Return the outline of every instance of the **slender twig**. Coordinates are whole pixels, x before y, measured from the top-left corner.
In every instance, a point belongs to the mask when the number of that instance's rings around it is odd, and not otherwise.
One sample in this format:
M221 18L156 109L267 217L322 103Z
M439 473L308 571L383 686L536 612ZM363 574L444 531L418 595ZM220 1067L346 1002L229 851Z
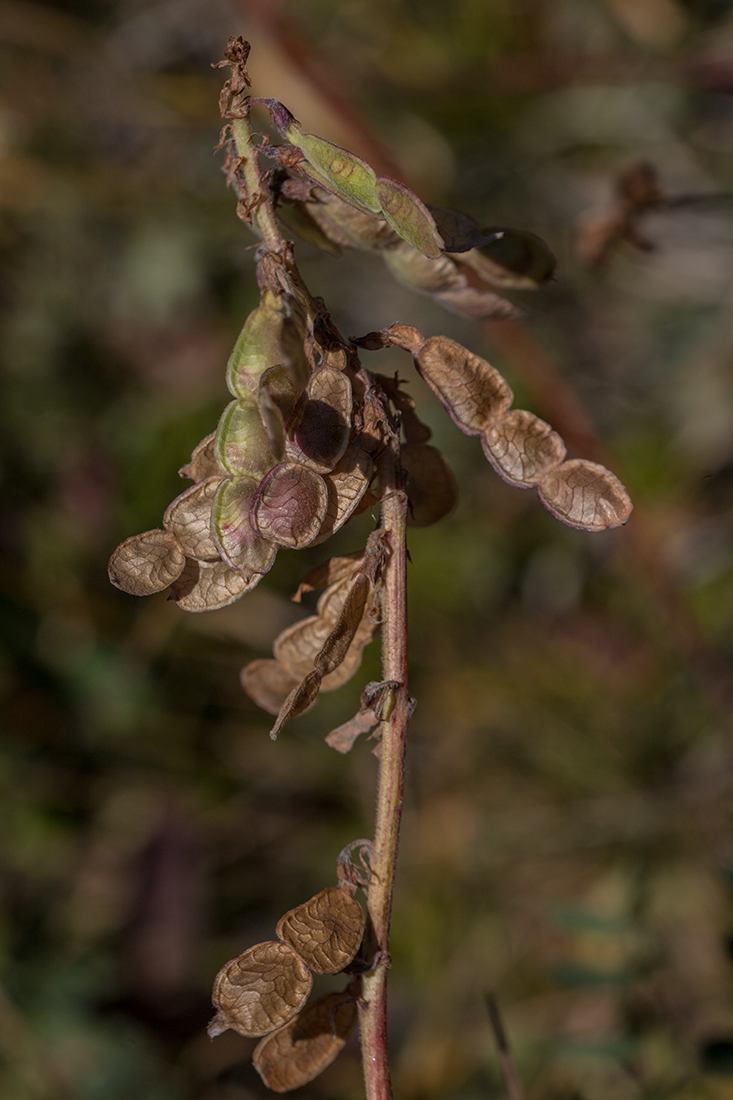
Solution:
M499 1061L508 1100L524 1100L524 1089L511 1053L497 1001L493 994L487 993L485 997L490 1023L496 1044Z

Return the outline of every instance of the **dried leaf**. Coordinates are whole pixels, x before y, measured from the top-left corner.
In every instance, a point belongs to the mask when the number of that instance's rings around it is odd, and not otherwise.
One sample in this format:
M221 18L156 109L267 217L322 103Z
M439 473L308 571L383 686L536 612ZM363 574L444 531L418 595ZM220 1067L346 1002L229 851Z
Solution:
M248 576L267 573L272 566L278 549L273 542L266 539L255 529L251 521L251 510L260 482L256 477L242 477L234 479L226 479L219 487L212 503L211 520L212 535L222 559L232 568Z
M262 1039L253 1052L253 1063L265 1085L273 1091L283 1093L300 1087L311 1081L330 1065L343 1048L356 1026L358 1016L357 1001L347 993L333 992L315 1000L284 1027Z
M371 584L364 574L358 573L351 582L341 613L328 637L316 657L314 665L324 678L341 664L353 640L364 613Z
M333 620L325 619L318 614L299 621L282 631L275 641L273 647L274 657L295 677L299 680L313 670L316 656L333 629Z
M586 460L574 459L563 463L543 476L539 483L538 494L543 505L560 521L574 528L590 531L599 531L625 524L631 513L633 506L626 490L618 478L604 467Z
M483 359L447 337L435 336L425 340L415 357L418 370L439 398L455 423L468 435L479 435L486 431L492 421L498 419L507 412L513 400L513 393L499 372Z
M219 972L214 981L212 1004L219 1010L208 1026L208 1033L212 1038L230 1028L247 1037L262 1036L286 1023L306 1002L312 987L312 977L306 965L293 948L282 942L268 941L256 945L230 961Z
M458 502L458 487L454 476L443 454L436 448L426 443L405 443L401 449L401 461L407 476L406 489L409 503L408 526L421 527L432 525L451 513Z
M482 230L483 239L479 247L467 252L462 251L457 258L468 265L483 279L493 285L509 289L534 289L552 277L556 266L556 258L542 239L530 232L502 227L489 227Z
M214 451L214 444L216 431L207 436L194 448L189 463L179 469L178 473L180 477L189 479L198 482L220 473Z
M169 506L164 515L163 522L165 528L177 538L187 557L203 560L215 560L220 556L211 534L211 522L212 502L223 477L219 474L199 482L178 496Z
M300 603L303 594L321 588L329 586L346 578L350 578L356 570L360 568L364 555L363 551L356 551L351 554L333 557L310 571L300 584L296 592L292 598L293 602Z
M444 247L443 241L438 232L432 215L428 209L414 193L403 184L387 177L379 177L376 182L376 193L383 212L386 219L395 231L412 246L428 257L437 258Z
M119 545L111 556L108 566L108 575L112 585L132 595L150 595L163 590L180 577L186 564L185 554L175 535L170 531L155 529L129 538Z
M321 686L321 673L313 669L287 697L280 710L275 724L269 733L272 740L276 739L286 722L303 714L315 703Z
M330 731L325 740L328 745L340 753L345 754L349 752L357 739L361 734L370 732L378 722L377 717L372 709L361 710L351 719Z
M517 318L523 316L523 311L508 300L490 291L466 285L465 287L447 290L434 295L434 300L447 309L462 316L480 319L500 319Z
M328 492L322 477L311 468L296 462L286 461L273 467L261 482L254 502L252 514L260 534L266 539L280 545L298 549L311 544L319 533L327 512Z
M351 429L352 390L349 378L341 370L327 366L315 371L309 381L305 398L296 410L293 420L288 426L287 452L291 459L321 473L331 471L344 454L348 445Z
M213 562L202 562L187 558L184 570L171 587L171 597L182 610L193 612L213 611L229 605L255 587L262 577L259 573L252 576L232 570L226 563L220 560Z
M566 451L564 441L545 421L525 410L512 410L499 420L490 424L482 438L482 447L487 458L498 474L508 483L517 487L526 488L536 485L545 474L563 461Z
M285 134L291 143L302 151L306 159L299 166L309 176L324 187L365 213L380 216L382 212L376 189L376 174L365 161L344 148L311 134L301 132L295 124L291 124Z
M298 681L279 661L271 659L256 659L241 669L240 680L245 691L256 704L264 710L274 716L278 714L286 698L298 685Z
M348 447L343 457L331 472L323 475L328 492L328 501L326 515L320 531L312 545L317 545L325 541L345 524L357 510L368 488L374 473L374 464L370 455L356 444Z
M230 403L223 412L218 425L214 447L217 461L221 470L234 476L255 475L261 476L276 463L275 457L254 394L248 395Z
M281 917L276 928L276 935L293 948L313 972L319 974L337 974L351 962L359 950L365 927L365 917L362 908L348 891L335 887L326 887L306 902L290 910Z
M328 240L340 246L369 251L380 250L397 242L399 238L385 219L365 213L335 196L318 188L314 188L314 200L306 205L307 212Z

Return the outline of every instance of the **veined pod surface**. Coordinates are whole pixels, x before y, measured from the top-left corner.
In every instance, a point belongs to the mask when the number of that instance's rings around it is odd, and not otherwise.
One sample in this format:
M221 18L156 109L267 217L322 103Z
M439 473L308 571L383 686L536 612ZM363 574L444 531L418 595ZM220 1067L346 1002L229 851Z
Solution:
M376 194L385 218L395 231L410 244L428 257L435 258L439 257L443 249L443 241L438 232L432 214L417 196L405 185L388 177L379 177L376 182Z
M334 367L327 366L318 368L310 378L304 397L288 427L286 449L292 459L320 473L325 473L333 469L345 453L349 442L351 427L352 390L350 380L344 372Z
M588 531L600 531L622 525L629 519L633 506L625 488L618 478L601 465L582 459L575 459L564 462L544 475L538 484L538 494L543 505L558 519L569 526Z
M430 258L404 241L395 247L386 250L383 255L384 261L394 277L409 287L431 295L455 289L464 289L467 285L467 280L448 256L439 254L437 258Z
M336 887L326 887L306 902L290 910L280 918L276 928L277 937L292 947L315 974L337 974L352 961L359 949L365 928L365 917L362 908L347 890Z
M279 305L267 304L263 301L247 318L228 360L226 372L226 384L234 397L243 397L250 393L256 392L261 374L270 366L283 360L281 337L285 317ZM274 296L268 295L275 301Z
M249 394L230 403L223 412L217 429L214 447L217 461L221 470L233 476L250 475L262 475L275 464L276 460L259 410L256 394Z
M286 136L291 143L302 151L306 159L300 166L315 181L367 214L381 216L382 212L376 189L377 175L365 161L344 148L311 134L303 133L294 123L287 128Z
M223 477L219 474L197 483L178 496L169 506L164 515L163 523L165 528L176 536L187 557L199 560L216 560L220 555L211 533L211 522L212 502Z
M218 1010L208 1027L208 1033L212 1038L230 1028L247 1037L262 1036L283 1025L303 1006L312 989L312 977L306 965L293 948L282 942L268 941L256 945L230 961L220 970L215 979L212 996L213 1005Z
M221 560L210 562L187 558L184 570L171 587L171 597L183 611L198 613L220 609L234 602L257 585L262 574L251 575L235 571L225 562Z
M312 469L300 463L285 461L273 467L261 481L252 508L252 517L262 537L279 545L298 549L308 545L316 538L326 516L328 501L328 492L322 477Z
M522 488L534 487L547 472L560 464L565 457L566 449L563 439L544 421L527 410L512 410L503 417L491 423L482 437L482 447L486 457L498 474L511 485Z
M114 586L132 595L150 595L163 590L175 581L183 572L186 562L185 553L174 533L166 530L155 529L129 538L117 547L111 557L108 566L108 576Z
M468 435L479 435L486 431L490 424L508 411L513 400L512 390L498 371L486 361L444 335L427 338L415 354L415 361L420 373L439 398L455 423Z
M281 1093L296 1089L310 1082L332 1063L343 1048L356 1026L358 1015L357 1001L347 993L333 992L319 998L308 1005L286 1025L261 1040L253 1054L253 1064L266 1086L273 1091Z
M203 439L194 449L188 463L179 469L178 473L180 477L190 479L195 482L201 481L220 473L214 451L216 432L212 432Z
M273 542L266 540L254 526L251 519L251 511L260 483L256 476L224 480L219 487L212 503L211 520L212 534L221 558L233 569L248 576L265 574L272 566L277 550Z
M328 500L326 516L318 535L311 545L316 545L325 541L345 524L358 508L368 488L374 473L374 464L371 456L354 443L349 446L341 459L333 470L323 476L328 492Z

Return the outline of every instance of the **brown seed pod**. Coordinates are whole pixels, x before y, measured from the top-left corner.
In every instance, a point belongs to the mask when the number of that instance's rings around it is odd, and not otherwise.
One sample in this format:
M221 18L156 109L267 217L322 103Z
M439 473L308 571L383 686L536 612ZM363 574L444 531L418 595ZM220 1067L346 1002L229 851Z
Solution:
M401 461L407 476L406 489L409 503L408 526L421 527L432 525L452 512L458 502L458 488L455 478L442 453L435 447L426 443L405 443L401 449Z
M281 917L276 928L278 938L289 944L316 974L337 974L352 961L359 949L365 928L365 917L362 908L348 891L335 887L326 887L306 902L290 910Z
M298 684L298 680L277 660L269 659L256 659L241 669L240 680L245 691L256 704L264 710L274 716L278 714L285 700Z
M119 545L111 556L108 566L108 576L114 586L130 594L141 596L150 595L163 590L180 577L186 564L186 556L176 536L170 531L155 529L129 538Z
M439 398L455 423L468 435L479 435L486 431L490 424L508 411L513 399L513 392L498 371L483 359L447 337L438 336L428 338L417 351L415 359L418 370Z
M276 1092L285 1092L298 1088L314 1079L337 1057L355 1028L358 1016L357 1001L346 992L333 992L315 1000L286 1025L260 1041L253 1054L253 1064L267 1087Z
M582 459L573 459L563 463L543 476L538 484L538 495L544 506L558 519L569 526L586 531L599 531L625 524L631 513L633 506L625 488L618 478L601 465Z
M216 560L219 556L219 552L211 534L211 521L212 503L222 479L220 474L198 482L176 498L169 506L164 515L163 522L165 529L175 535L187 556L199 560Z
M331 472L323 475L328 492L328 500L326 516L318 535L311 545L317 545L327 540L348 521L358 508L367 491L374 472L374 464L370 455L355 444L348 448L341 460Z
M499 420L491 423L482 437L482 447L488 460L499 475L511 485L522 488L528 488L537 484L545 473L557 466L563 461L566 451L564 441L545 421L525 410L512 410Z
M364 558L364 551L357 551L350 554L333 557L311 570L300 584L296 592L292 598L293 602L300 603L304 593L329 586L353 575L362 565Z
M352 390L349 378L341 370L331 366L325 366L316 370L309 381L305 397L297 408L292 422L288 425L286 449L291 459L320 473L328 472L338 463L348 446L351 429Z
M263 538L279 545L298 549L310 545L318 535L327 513L328 491L322 477L309 467L293 461L286 461L273 467L265 476L260 484L253 504L252 515L258 529Z
M287 669L290 674L299 679L305 676L313 669L315 657L328 637L333 627L333 622L317 615L299 621L284 630L276 639L273 646L274 657Z
M367 214L320 188L313 187L314 201L305 204L306 212L323 233L329 242L345 247L368 251L381 249L398 241L398 236L386 220Z
M215 979L211 1001L218 1011L208 1026L208 1033L212 1038L230 1028L247 1037L262 1036L286 1023L306 1002L312 987L312 977L304 962L292 947L282 942L268 941L256 945L230 961L220 970Z
M187 558L184 570L171 587L171 597L182 610L196 613L217 610L232 603L256 586L262 578L262 574L250 575L232 570L224 561L205 562Z
M198 482L220 473L214 451L216 432L212 432L207 436L194 448L189 463L179 469L179 476Z

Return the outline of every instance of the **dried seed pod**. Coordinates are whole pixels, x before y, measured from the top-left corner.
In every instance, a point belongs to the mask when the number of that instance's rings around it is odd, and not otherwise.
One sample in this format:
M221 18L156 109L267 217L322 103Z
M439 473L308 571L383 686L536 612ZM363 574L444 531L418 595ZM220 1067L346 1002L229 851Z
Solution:
M108 566L108 576L114 586L130 594L144 596L161 591L177 580L183 572L186 562L184 551L175 535L171 531L155 529L129 538L119 545L111 556Z
M331 471L344 454L348 445L351 431L352 389L348 376L340 370L330 366L318 368L310 378L305 395L288 427L287 453L294 461L309 467L319 473Z
M364 559L364 551L357 551L347 555L335 556L311 570L300 584L296 592L292 598L293 602L300 603L304 593L329 586L352 576L356 571L360 569Z
M394 392L392 399L400 414L401 426L407 443L427 443L432 436L432 430L420 420L416 413L414 398L409 394L399 389Z
M466 277L459 272L454 262L450 257L440 254L434 258L430 258L407 243L401 242L396 246L384 252L383 258L392 275L399 281L412 288L432 295L442 291L467 287Z
M406 489L409 503L408 526L423 527L432 525L451 513L458 502L458 487L454 476L443 454L435 447L426 443L405 443L401 449L401 461L407 476Z
M271 739L275 741L286 722L303 714L315 704L320 690L321 682L321 674L313 669L286 698L278 714L277 719L270 732Z
M184 570L171 587L171 597L182 610L196 613L217 610L232 603L256 586L263 577L260 573L252 575L234 571L224 561L206 562L187 558Z
M180 477L189 479L198 482L220 473L214 451L214 443L217 432L213 432L207 436L194 448L189 463L179 469L178 473Z
M323 678L320 690L324 692L335 691L349 681L357 672L362 662L364 649L375 637L379 629L378 622L374 621L368 612L360 622L352 640L343 657L339 666ZM375 612L378 606L378 600L374 605Z
M557 466L563 461L566 451L564 441L545 421L525 410L512 410L499 420L491 423L482 437L482 447L487 458L498 474L511 485L522 488L532 487L538 483L545 473Z
M362 908L347 890L334 887L326 887L306 902L290 910L280 918L276 928L276 935L293 948L313 972L320 974L337 974L353 960L359 949L365 928L365 918Z
M306 965L293 948L282 942L268 941L256 945L230 961L220 970L215 979L211 1001L218 1011L208 1026L208 1033L212 1038L230 1028L247 1037L262 1036L286 1023L306 1002L312 987L312 977Z
M298 549L309 545L317 537L327 513L328 492L322 477L311 468L296 462L286 461L273 467L260 483L252 508L252 515L261 536L279 545Z
M163 523L166 530L170 531L177 538L187 557L205 561L218 559L219 552L211 534L211 522L212 502L223 477L218 474L197 483L178 496L169 506L164 515Z
M438 231L442 239L445 251L449 253L463 253L482 243L484 235L475 219L459 211L430 204L426 204L428 209L433 217Z
M289 673L299 680L306 676L313 669L316 656L333 628L333 620L325 619L318 614L299 621L282 631L273 644L273 655ZM348 581L343 594L348 590Z
M495 286L510 289L534 289L551 278L556 266L556 258L542 239L530 232L500 227L488 227L481 230L483 240L476 243L480 246L462 253L456 258L468 265L483 279Z
M226 407L220 419L214 444L216 459L221 470L234 476L251 475L262 475L275 464L276 460L259 410L255 394L248 395L232 402Z
M278 714L285 700L298 684L298 680L277 660L269 659L256 659L241 669L240 680L245 691L258 706L274 716Z
M262 1039L253 1052L253 1063L265 1085L273 1091L283 1093L300 1087L311 1081L330 1065L343 1048L356 1026L358 1016L357 1001L347 993L333 992L315 1000L285 1026Z
M264 538L252 524L251 511L260 483L256 477L241 477L223 481L218 488L211 509L211 524L212 536L222 559L230 567L248 577L257 574L262 575L270 570L278 549L274 543Z
M307 203L305 208L308 214L329 241L339 246L369 251L382 249L397 242L399 238L386 220L363 212L335 196L319 188L314 188L314 201Z
M293 122L286 130L287 139L303 152L305 159L299 166L304 172L327 190L335 194L365 213L380 216L382 212L376 189L377 175L368 164L350 151L316 136L301 131Z
M323 475L328 493L328 501L326 515L318 536L311 545L317 545L327 540L349 520L362 501L372 479L374 471L374 464L370 455L356 445L351 445L331 472Z
M396 232L410 244L428 257L436 258L440 256L444 245L430 211L412 191L403 184L387 177L379 177L376 182L376 193L385 218Z
M465 287L446 290L433 295L435 301L447 309L462 316L480 319L498 319L517 318L523 316L523 311L508 300L490 291L467 285Z
M354 638L365 611L367 598L370 590L370 582L363 573L357 573L351 581L341 613L315 659L314 666L324 677L333 672L342 662Z
M416 364L420 373L439 398L458 427L468 435L479 435L486 431L491 422L503 416L508 410L513 400L513 394L509 386L496 369L483 359L447 337L437 336L426 339L415 355Z
M318 617L328 622L332 625L336 622L342 611L356 570L349 574L345 574L343 578L330 584L319 597L316 608Z
M287 423L294 411L299 397L299 392L288 368L280 364L276 364L264 371L260 379L259 392L266 390L275 405L279 410L282 416L283 423Z
M627 522L633 507L625 488L618 478L601 465L580 458L564 462L544 475L538 484L538 494L543 505L558 519L569 526L586 531L599 531L619 526Z

